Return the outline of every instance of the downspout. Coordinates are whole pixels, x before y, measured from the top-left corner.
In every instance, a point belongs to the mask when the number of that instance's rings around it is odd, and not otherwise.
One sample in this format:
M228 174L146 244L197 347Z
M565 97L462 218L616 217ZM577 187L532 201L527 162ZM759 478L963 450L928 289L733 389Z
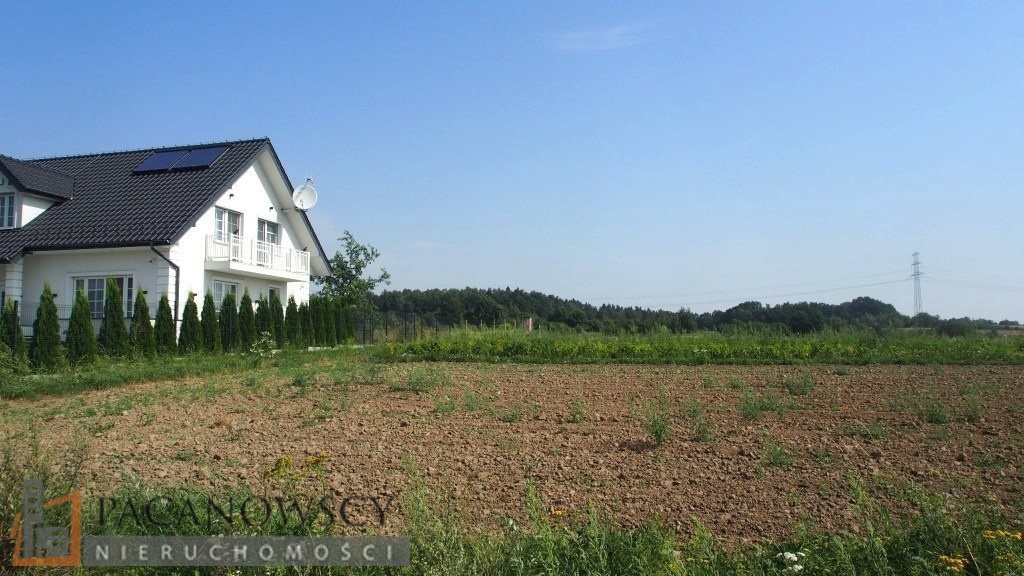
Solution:
M150 249L166 262L175 270L175 292L174 315L174 321L175 331L179 328L178 323L179 319L180 287L180 268L167 257L157 250L155 248L155 243L151 241Z

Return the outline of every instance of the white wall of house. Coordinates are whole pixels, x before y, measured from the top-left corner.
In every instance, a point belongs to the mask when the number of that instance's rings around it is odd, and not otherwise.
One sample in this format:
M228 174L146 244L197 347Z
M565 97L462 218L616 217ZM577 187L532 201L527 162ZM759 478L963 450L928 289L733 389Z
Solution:
M17 227L26 225L48 208L54 204L52 200L29 193L21 191L15 187L8 176L0 172L0 195L14 194L16 216L14 226ZM5 223L0 223L1 228Z
M54 204L54 201L27 193L21 195L20 225L24 226L41 214L48 208Z
M206 247L207 237L215 232L215 215L217 207L240 213L242 217L242 236L255 241L259 219L279 224L282 248L301 250L305 247L298 245L297 236L291 222L284 215L282 203L259 162L249 168L226 190L169 251L169 258L180 267L182 292L179 304L179 319L183 312L188 293L194 291L197 295L197 305L201 308L206 291L212 290L214 280L238 282L239 297L247 287L254 301L261 294L267 294L270 287L278 288L281 292L282 302L286 304L289 297L294 297L300 303L309 300L309 282L290 282L284 279L274 280L206 270ZM167 266L166 277L167 289L173 304L174 280L174 271Z
M75 298L75 278L94 277L133 276L134 291L146 290L148 300L155 304L163 291L157 280L156 256L147 248L125 248L121 249L106 249L38 252L26 256L21 260L23 267L23 302L37 304L45 283L49 283L56 294L58 306L72 306Z

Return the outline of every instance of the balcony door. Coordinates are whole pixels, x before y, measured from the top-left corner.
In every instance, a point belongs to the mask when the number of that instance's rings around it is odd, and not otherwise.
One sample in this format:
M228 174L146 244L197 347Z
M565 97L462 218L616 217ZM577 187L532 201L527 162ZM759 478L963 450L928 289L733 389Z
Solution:
M256 261L257 265L273 267L277 264L281 257L281 241L279 224L260 219L258 222L256 256Z
M242 214L222 208L218 207L215 210L215 227L214 234L216 240L230 245L230 256L232 260L240 260L242 257L242 246L243 226Z

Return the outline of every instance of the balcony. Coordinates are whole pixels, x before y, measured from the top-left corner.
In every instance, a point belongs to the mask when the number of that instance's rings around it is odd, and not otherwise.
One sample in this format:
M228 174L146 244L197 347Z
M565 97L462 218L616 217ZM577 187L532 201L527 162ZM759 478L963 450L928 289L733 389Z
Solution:
M206 269L234 273L271 279L283 279L293 281L304 281L309 279L310 267L309 253L280 246L275 244L235 235L208 235L206 239Z

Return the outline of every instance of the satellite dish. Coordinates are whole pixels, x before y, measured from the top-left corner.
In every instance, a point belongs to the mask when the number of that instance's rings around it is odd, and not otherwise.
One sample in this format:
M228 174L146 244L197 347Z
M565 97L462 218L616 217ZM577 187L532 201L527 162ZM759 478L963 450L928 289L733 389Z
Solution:
M307 178L306 182L294 190L292 196L293 203L296 209L305 211L312 208L316 205L318 197L317 190L312 186L313 178Z

